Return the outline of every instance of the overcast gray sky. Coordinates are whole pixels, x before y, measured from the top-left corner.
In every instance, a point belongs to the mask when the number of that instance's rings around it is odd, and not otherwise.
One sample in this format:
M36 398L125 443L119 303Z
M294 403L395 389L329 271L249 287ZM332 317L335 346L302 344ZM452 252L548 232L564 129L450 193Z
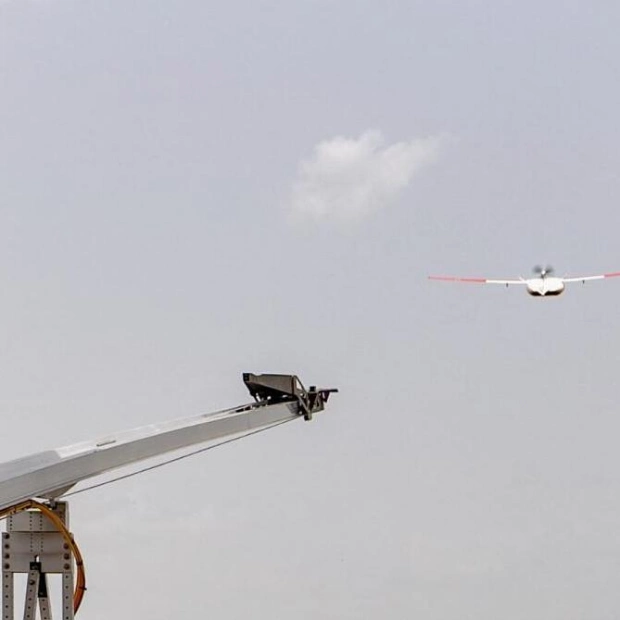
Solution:
M308 384L340 387L327 412L309 424L298 422L72 500L73 528L86 556L89 584L82 619L265 618L361 620L415 618L427 620L606 620L618 617L620 560L617 371L620 340L617 319L620 282L575 285L561 298L537 300L516 289L466 287L427 282L428 273L500 277L527 275L535 262L551 262L561 275L619 270L620 7L616 2L265 0L219 2L145 0L1 0L0 5L0 303L2 460L154 421L205 412L246 402L241 372L296 372Z

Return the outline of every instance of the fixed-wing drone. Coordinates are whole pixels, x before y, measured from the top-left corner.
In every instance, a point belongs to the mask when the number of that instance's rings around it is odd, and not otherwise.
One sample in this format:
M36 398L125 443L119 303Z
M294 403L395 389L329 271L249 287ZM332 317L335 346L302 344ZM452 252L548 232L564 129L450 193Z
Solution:
M557 296L564 292L566 283L579 282L583 283L593 280L600 280L613 277L620 277L620 272L606 273L606 274L576 277L559 277L552 275L555 272L551 266L543 267L539 266L535 266L533 270L535 277L528 278L508 279L492 279L472 277L429 276L429 279L451 282L473 283L484 284L498 284L507 286L514 285L525 285L527 291L530 295L539 297L548 296Z

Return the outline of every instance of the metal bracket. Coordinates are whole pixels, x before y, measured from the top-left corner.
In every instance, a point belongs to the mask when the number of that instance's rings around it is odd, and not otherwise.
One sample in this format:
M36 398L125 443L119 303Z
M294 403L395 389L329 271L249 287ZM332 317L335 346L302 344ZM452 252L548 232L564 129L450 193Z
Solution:
M315 385L306 390L297 375L267 374L258 375L251 373L243 373L243 380L252 397L259 403L273 404L287 402L298 403L298 415L303 415L305 420L311 420L314 413L322 411L331 393L338 392L338 389L317 389Z

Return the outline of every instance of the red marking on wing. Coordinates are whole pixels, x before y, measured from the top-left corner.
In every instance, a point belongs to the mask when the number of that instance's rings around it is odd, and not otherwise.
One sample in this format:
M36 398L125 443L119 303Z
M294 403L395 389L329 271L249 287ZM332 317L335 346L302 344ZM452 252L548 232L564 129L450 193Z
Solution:
M429 279L433 280L437 280L455 282L483 283L487 283L487 279L483 278L460 277L444 276L429 276Z
M620 277L620 272L614 272L605 274L604 275L605 278L616 277Z

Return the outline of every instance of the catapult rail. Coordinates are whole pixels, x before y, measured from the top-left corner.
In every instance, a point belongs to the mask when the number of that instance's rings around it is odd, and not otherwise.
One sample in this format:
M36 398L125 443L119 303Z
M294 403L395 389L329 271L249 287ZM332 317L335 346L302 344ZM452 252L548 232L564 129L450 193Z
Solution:
M301 417L309 420L313 413L323 410L331 390L305 390L295 375L257 375L246 373L243 380L257 402L209 414L141 427L101 438L31 455L26 457L0 464L0 511L34 497L50 499L58 498L79 482L118 468L184 448L222 438L245 433Z
M184 448L224 438L241 438L252 432L268 429L278 424L299 418L310 420L315 413L323 410L332 390L320 390L313 386L307 391L295 375L252 374L244 373L243 380L255 402L213 413L137 428L101 438L48 451L0 464L0 519L8 518L7 531L3 533L2 590L2 620L14 620L14 599L15 575L27 574L23 619L30 620L36 617L36 602L43 619L51 618L47 574L61 574L63 620L72 620L79 608L86 588L86 580L83 559L68 526L68 502L56 500L79 482L115 469ZM47 503L36 502L33 498L45 498Z

